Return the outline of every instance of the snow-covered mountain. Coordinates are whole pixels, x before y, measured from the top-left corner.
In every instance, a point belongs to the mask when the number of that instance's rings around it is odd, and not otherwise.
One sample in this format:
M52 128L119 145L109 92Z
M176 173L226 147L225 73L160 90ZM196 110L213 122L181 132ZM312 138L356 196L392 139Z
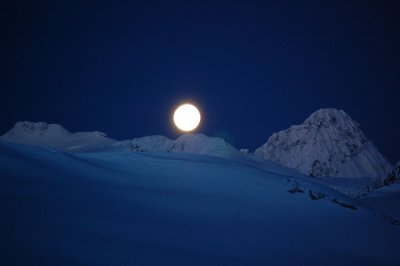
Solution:
M255 154L266 160L271 160L285 166L297 169L303 173L310 176L319 178L326 177L363 177L383 179L387 177L391 167L387 160L381 155L371 141L369 141L361 130L359 124L352 119L343 110L329 109L320 109L314 113L300 125L295 125L285 130L273 134L264 145L255 151Z
M0 141L0 214L0 241L1 251L0 260L2 265L222 265L399 265L400 226L398 221L365 206L358 201L317 183L310 178L294 177L291 170L259 159L260 165L198 154L180 153L103 152L99 153L68 153ZM280 174L276 174L276 167L281 167Z
M192 134L186 134L181 136L175 140L172 140L166 137L157 135L138 138L130 140L120 141L100 148L96 151L125 151L148 152L177 152L201 154L211 155L221 157L229 157L239 153L235 148L221 138L209 137L200 133L196 133Z
M310 116L302 125L294 126L286 130L273 134L265 145L256 150L256 155L264 159L272 161L288 167L297 169L301 172L314 177L353 177L386 178L391 167L384 158L366 138L359 128L358 124L342 111L331 109L321 109ZM209 137L199 133L183 135L175 140L162 136L148 136L129 140L119 141L109 138L105 134L98 131L71 133L60 125L41 122L36 123L24 121L16 123L14 127L0 138L4 141L25 144L71 152L122 152L126 151L145 152L177 152L203 154L227 158L243 158L253 156L239 151L220 138Z
M210 137L200 133L181 135L177 140L172 140L166 137L158 135L141 137L130 140L118 141L106 137L104 133L96 131L92 132L85 132L71 133L60 125L41 122L26 122L17 122L13 128L2 136L0 136L0 140L16 143L32 145L44 148L49 148L71 152L122 152L126 151L145 152L177 152L203 154L211 155L221 157L231 157L240 152L231 146L231 145L220 138Z
M44 122L31 122L25 121L23 122L17 122L13 128L0 137L0 140L16 143L33 145L45 148L49 148L72 152L83 152L98 148L102 146L109 145L117 141L107 137L106 134L98 131L88 132L83 132L71 133L60 125L56 124L48 124Z

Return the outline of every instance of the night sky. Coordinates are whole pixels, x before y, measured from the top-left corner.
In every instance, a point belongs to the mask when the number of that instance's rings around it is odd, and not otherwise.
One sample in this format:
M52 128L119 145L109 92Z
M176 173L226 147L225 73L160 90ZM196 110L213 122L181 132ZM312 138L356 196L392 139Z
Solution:
M171 125L170 117L174 107L183 100L190 100L200 106L204 118L200 132L213 136L223 137L236 147L253 149L262 145L272 133L302 122L315 110L325 107L343 109L360 124L367 136L391 162L400 161L400 10L398 1L375 1L374 5L366 1L334 1L329 5L322 1L306 4L302 1L240 1L159 1L25 1L2 1L0 8L1 37L0 44L0 135L12 127L16 121L27 120L61 124L70 131L84 131L101 130L117 140L159 134L174 138L180 136Z

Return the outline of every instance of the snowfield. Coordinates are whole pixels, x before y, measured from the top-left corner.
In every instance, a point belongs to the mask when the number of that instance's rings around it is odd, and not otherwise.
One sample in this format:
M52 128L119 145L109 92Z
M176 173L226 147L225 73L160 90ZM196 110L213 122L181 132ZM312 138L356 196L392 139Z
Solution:
M400 226L398 221L364 206L361 202L326 187L298 174L291 170L272 163L235 155L231 158L222 158L199 154L158 152L125 152L69 153L0 141L0 155L1 265L400 265L398 249L400 242Z
M363 202L367 205L372 207L372 208L380 210L393 217L400 220L400 183L399 181L395 183L381 188L368 194L361 198L362 202Z

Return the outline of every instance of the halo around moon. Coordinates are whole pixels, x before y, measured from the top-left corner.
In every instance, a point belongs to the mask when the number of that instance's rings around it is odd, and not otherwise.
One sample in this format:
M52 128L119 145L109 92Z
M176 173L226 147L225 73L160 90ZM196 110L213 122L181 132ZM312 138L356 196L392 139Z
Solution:
M197 107L191 104L186 103L179 106L175 111L173 116L173 120L177 128L183 131L188 132L192 131L197 128L200 123L201 119L201 116L199 111Z

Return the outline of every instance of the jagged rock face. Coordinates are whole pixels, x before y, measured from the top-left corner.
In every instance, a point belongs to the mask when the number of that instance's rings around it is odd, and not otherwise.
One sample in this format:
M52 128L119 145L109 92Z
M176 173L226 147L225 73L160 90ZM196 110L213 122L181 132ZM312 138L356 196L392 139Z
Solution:
M369 141L361 130L358 123L353 120L343 110L329 109L322 109L313 113L303 124L293 126L288 129L273 134L264 145L255 151L256 155L266 160L271 160L285 166L295 168L307 175L318 178L327 177L363 177L382 178L386 177L391 168L390 164L387 161L377 150L373 144Z
M387 178L383 180L384 184L385 185L389 185L396 182L396 181L400 180L400 162L398 162L393 168L389 174L388 174Z
M398 162L395 166L392 171L393 174L396 178L398 181L400 178L400 162Z

